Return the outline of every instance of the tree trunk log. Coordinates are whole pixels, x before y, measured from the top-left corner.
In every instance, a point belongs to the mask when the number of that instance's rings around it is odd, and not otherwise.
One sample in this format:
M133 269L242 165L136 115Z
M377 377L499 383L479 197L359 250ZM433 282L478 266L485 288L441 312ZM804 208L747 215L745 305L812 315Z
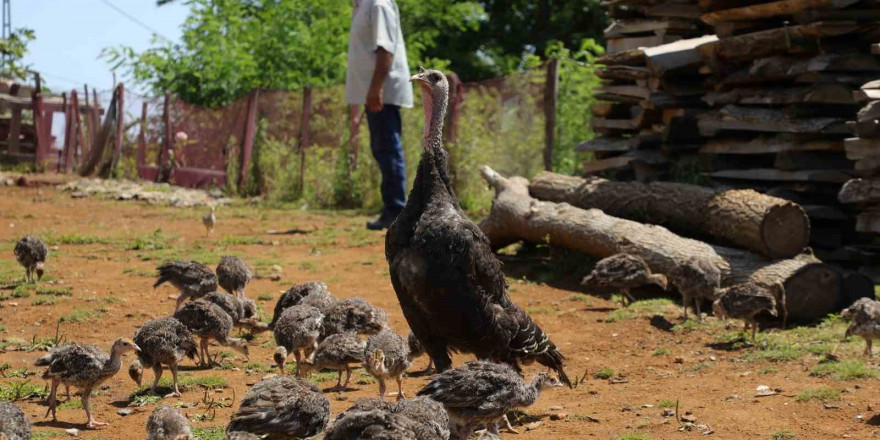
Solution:
M804 210L797 204L750 190L731 190L719 192L711 189L694 185L666 182L643 183L633 182L614 182L599 178L587 179L551 173L540 173L529 185L529 192L537 199L556 202L565 202L584 209L597 208L610 215L646 223L662 225L683 233L715 238L722 243L744 248L771 258L790 258L802 252L809 243L810 233L809 219Z
M667 274L685 260L692 257L705 259L716 265L723 274L722 285L727 286L747 281L768 285L778 281L784 283L787 292L789 317L798 320L815 320L837 310L841 306L843 278L838 272L807 253L799 254L794 258L775 262L750 252L717 246L679 236L660 226L644 224L607 215L598 209L581 209L565 203L556 203L537 200L529 196L529 181L520 177L505 178L487 167L482 167L483 178L497 191L489 216L479 224L495 249L520 241L549 244L582 252L598 258L604 258L617 253L626 252L640 256L647 262L653 272Z

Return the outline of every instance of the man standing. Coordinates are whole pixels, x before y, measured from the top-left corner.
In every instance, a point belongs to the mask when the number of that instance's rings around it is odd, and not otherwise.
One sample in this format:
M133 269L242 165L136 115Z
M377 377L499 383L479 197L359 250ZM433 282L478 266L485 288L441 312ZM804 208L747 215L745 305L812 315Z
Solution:
M349 104L365 106L370 135L371 150L382 172L381 192L384 207L381 216L376 220L367 223L367 229L380 230L389 227L405 205L407 178L402 144L400 107L410 108L413 104L413 92L409 82L410 74L400 22L399 10L394 0L354 0L354 9L350 33L346 87L346 99Z

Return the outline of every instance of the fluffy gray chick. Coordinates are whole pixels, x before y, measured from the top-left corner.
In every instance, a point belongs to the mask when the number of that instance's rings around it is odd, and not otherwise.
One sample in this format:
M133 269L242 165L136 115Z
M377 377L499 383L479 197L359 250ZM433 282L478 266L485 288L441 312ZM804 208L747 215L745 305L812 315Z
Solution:
M717 298L713 304L713 311L716 316L724 318L742 319L745 323L743 332L747 332L750 326L752 330L752 339L754 342L758 328L755 316L762 312L767 312L775 317L779 315L777 308L782 308L785 315L785 289L781 282L769 288L755 283L748 282L739 284L720 290Z
M561 383L544 372L538 373L529 384L525 383L517 371L508 365L481 361L474 361L436 375L417 395L431 398L443 404L449 413L451 436L451 440L466 440L473 432L475 427L482 423L486 425L493 434L498 434L498 424L510 409L528 407L535 403L543 390L553 387L561 387Z
M379 333L368 338L365 353L364 366L368 373L379 381L379 397L384 398L386 394L386 379L393 379L397 382L398 388L397 401L405 398L402 386L403 377L410 365L407 340L391 330L384 330Z
M232 348L248 357L249 351L245 340L229 336L233 326L233 320L222 308L210 302L200 299L188 303L173 316L184 325L193 333L201 337L200 348L200 365L210 368L217 361L209 355L208 346L210 340L215 340L222 345Z
M163 372L163 365L167 365L172 373L173 381L173 391L167 397L179 397L181 394L178 387L178 365L186 357L194 360L198 352L198 346L195 341L192 334L186 326L173 317L163 317L148 321L135 333L134 341L141 350L138 354L138 363L128 371L137 384L141 385L142 368L152 368L155 376L151 389L155 395L157 386ZM139 371L137 364L141 367Z
M31 283L35 282L34 277L36 273L37 279L41 279L44 272L44 264L48 255L48 248L42 240L34 236L28 235L20 239L13 250L17 260L26 270L26 282Z
M698 321L701 321L701 303L705 300L714 301L721 282L721 273L717 266L707 259L694 257L677 266L668 276L670 282L676 287L683 297L684 318L687 319L689 305L694 301Z
M252 271L242 259L236 256L222 256L220 261L216 269L216 273L218 280L220 286L229 293L239 297L244 297L245 290L253 275Z
M598 289L617 288L632 303L635 298L629 293L630 289L648 284L655 284L665 290L667 286L667 278L662 274L653 274L648 265L642 258L635 255L619 253L598 261L591 273L582 280L581 285L589 291Z
M148 418L146 423L147 435L146 440L197 440L191 430L189 420L181 414L179 410L167 405L161 405L154 410Z
M439 440L444 438L438 436L428 427L406 416L384 409L377 408L363 411L349 410L329 428L324 440Z
M324 316L318 309L309 305L301 304L286 309L276 323L273 331L277 347L274 359L280 370L280 374L286 374L285 364L287 356L292 352L295 357L297 364L297 377L301 374L302 359L308 357L317 349L321 326Z
M359 364L364 362L366 344L353 332L333 334L321 342L310 358L302 361L302 374L308 374L314 370L327 369L338 370L339 376L335 389L346 389L351 379L352 364ZM342 372L346 372L346 381L342 383Z
M4 438L8 440L30 440L32 434L30 424L25 414L21 409L9 402L4 401L0 401L0 438Z
M321 332L321 340L331 335L346 332L352 332L364 335L374 335L387 328L387 315L385 311L373 306L363 299L357 297L338 301L326 309Z
M324 430L330 418L330 402L313 383L289 376L276 376L259 382L248 391L242 400L240 408L236 411L227 427L227 432L246 432L262 436L271 440L303 439L315 436Z
M326 309L336 302L336 300L329 291L326 285L323 282L313 281L294 285L283 294L276 303L273 314L273 318L269 326L272 328L285 309L301 303L311 305L326 314Z
M880 302L869 298L861 298L850 306L841 312L841 318L852 321L851 325L847 329L845 334L847 338L852 335L857 335L861 337L866 341L865 356L869 358L873 358L872 351L872 345L873 339L880 338Z
M262 332L268 330L268 325L258 320L256 316L256 306L254 301L248 298L236 296L220 292L213 292L201 298L219 306L232 317L234 327L246 329L252 332Z
M231 432L226 434L221 440L261 440L261 437L257 436L257 435L245 432L239 432Z
M192 261L184 261L176 260L164 263L157 268L159 274L159 278L153 286L155 288L166 282L170 282L180 293L175 306L175 313L179 310L182 303L189 298L197 299L217 290L217 277L208 266L198 262Z

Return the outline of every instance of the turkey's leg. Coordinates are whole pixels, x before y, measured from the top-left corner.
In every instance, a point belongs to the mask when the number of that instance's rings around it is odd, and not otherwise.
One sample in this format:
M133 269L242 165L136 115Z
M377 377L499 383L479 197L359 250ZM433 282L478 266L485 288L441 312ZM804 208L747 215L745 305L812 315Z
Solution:
M867 337L866 341L866 345L865 354L867 358L871 358L873 357L872 348L872 339Z
M82 391L82 404L86 413L88 420L87 427L93 428L99 426L106 426L110 423L103 422L99 422L94 419L91 413L89 405L89 401L91 394L91 388L87 388Z
M174 312L175 314L179 311L180 307L186 299L187 295L183 293L181 293L178 297L176 301L175 311Z
M625 297L623 306L627 306L635 302L635 298L632 295L629 290L631 289L627 288L624 288L620 290L622 291L621 292L624 296Z
M153 366L154 375L154 379L153 383L151 387L151 391L153 394L157 394L157 387L161 377L163 373L162 365L157 363L157 364Z
M384 400L385 399L387 387L386 386L385 378L380 376L381 377L377 377L377 379L379 383L379 397Z
M688 319L688 311L690 304L690 297L686 295L682 294L683 314L683 319L686 320Z
M398 390L398 394L397 399L398 401L402 400L406 398L403 391L402 386L403 378L403 374L402 374L397 377Z
M301 354L299 349L298 348L294 350L294 354L297 365L296 369L295 374L297 377L301 377ZM287 374L284 372L282 372L282 374Z
M694 300L697 317L698 322L702 322L701 309L701 298L697 297Z
M352 371L351 367L347 364L345 368L346 374L346 379L343 385L342 384L343 389L347 389L350 382Z
M178 376L177 365L173 363L170 368L173 379L173 392L165 396L166 398L173 397L180 397L181 393L178 387Z
M336 386L334 388L338 390L341 389L342 389L342 379L344 370L343 369L339 369L338 372L338 378Z
M752 338L753 344L756 340L757 326L757 322L753 321L751 322L752 332Z
M52 414L52 418L53 422L57 421L56 412L57 401L56 399L57 389L60 383L59 381L53 380L51 385L51 389L50 394L48 398L48 408L44 418L49 416L50 412Z

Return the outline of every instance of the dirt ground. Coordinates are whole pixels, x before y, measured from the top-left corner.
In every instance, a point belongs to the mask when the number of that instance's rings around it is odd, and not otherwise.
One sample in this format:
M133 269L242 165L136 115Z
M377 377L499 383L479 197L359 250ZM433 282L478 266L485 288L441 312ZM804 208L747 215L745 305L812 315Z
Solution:
M647 301L622 311L615 302L549 286L511 272L512 298L530 312L568 358L568 375L584 379L575 389L558 389L547 392L515 422L521 434L501 434L508 439L679 439L709 436L719 439L770 438L786 439L873 438L880 432L878 385L875 366L861 363L861 340L836 345L846 325L834 322L818 327L764 333L758 347L727 344L740 324L724 324L713 318L668 329L665 323L680 324L679 309L661 301ZM40 338L53 337L59 320L65 339L97 344L106 350L118 336L132 337L136 328L147 320L172 313L174 288L152 288L154 268L166 258L192 258L215 265L221 254L239 254L261 273L269 273L274 265L282 267L282 280L256 279L246 291L270 315L276 299L292 284L312 280L324 280L337 298L361 297L387 310L392 328L405 335L408 330L389 280L382 233L364 231L366 217L347 213L257 208L243 203L219 209L215 235L206 238L200 219L204 209L180 209L92 199L71 199L68 193L45 188L0 188L0 284L6 284L0 295L0 365L7 364L0 378L0 397L24 381L43 386L33 361L46 352L21 350L39 348ZM68 428L81 429L80 437L90 439L143 439L144 424L155 403L131 408L129 395L137 388L124 371L133 357L128 355L120 372L91 400L96 418L112 424L95 430L84 429L85 415L81 409L59 409L57 424L43 418L47 408L39 397L19 400L40 438L62 437ZM196 378L223 378L228 385L206 393L198 387L164 403L181 405L205 439L221 438L219 434L249 386L271 371L273 346L271 333L265 333L252 340L250 361L229 358L224 369L200 370L188 365L186 374ZM44 237L53 249L47 266L47 279L38 290L15 286L25 272L14 262L13 243L26 232ZM334 415L359 398L376 396L378 387L358 371L355 391L329 394ZM857 373L839 377L817 377L820 358L831 351ZM404 389L411 396L429 379L407 378ZM773 396L755 397L757 388L763 384L779 391ZM316 377L322 387L332 386L336 376L326 373ZM299 234L267 235L267 230L297 229ZM227 406L213 411L205 409L211 401ZM427 358L420 358L413 369L423 369ZM117 415L125 407L134 411L130 416ZM525 371L528 378L539 368L531 366ZM662 414L677 409L679 418Z

